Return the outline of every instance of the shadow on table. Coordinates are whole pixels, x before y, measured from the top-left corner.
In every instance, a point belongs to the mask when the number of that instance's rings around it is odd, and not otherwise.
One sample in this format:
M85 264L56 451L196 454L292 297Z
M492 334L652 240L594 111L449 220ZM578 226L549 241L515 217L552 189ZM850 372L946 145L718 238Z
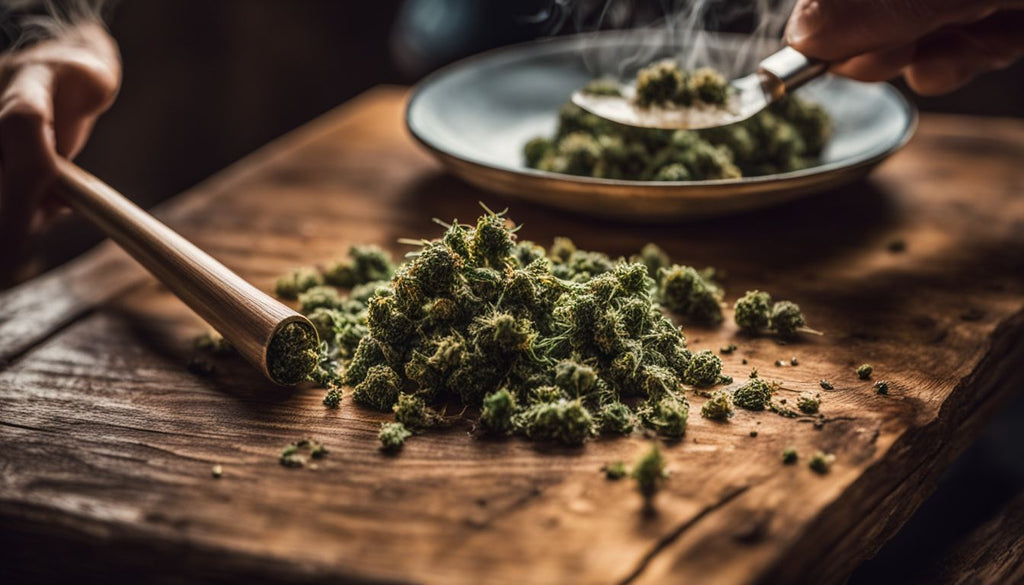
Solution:
M897 221L898 212L889 195L876 182L864 181L771 208L719 218L662 223L619 222L604 218L590 217L482 191L447 174L437 173L425 176L408 190L403 198L423 216L472 222L481 214L480 201L496 211L508 207L510 218L523 226L520 237L546 244L555 236L568 236L585 248L601 250L613 255L635 253L645 242L654 241L683 262L700 265L735 257L770 268L822 263L841 251L859 246L878 237Z
M613 256L634 254L649 240L659 244L677 262L697 266L714 266L727 274L726 286L772 284L772 292L781 297L807 301L809 307L845 307L828 315L830 328L849 332L856 337L868 337L881 319L906 319L911 337L920 342L940 342L945 330L933 312L947 307L931 307L921 301L928 292L956 287L969 299L971 293L985 294L1018 288L1024 269L1024 238L1006 237L1004 225L987 239L957 240L955 232L936 245L934 234L943 232L942 216L915 217L878 182L866 180L772 208L720 218L664 224L623 223L601 218L592 218L484 192L447 174L433 173L412 184L404 199L423 216L472 222L482 212L479 201L494 209L510 208L509 216L523 227L518 236L546 245L556 236L571 236L581 248L600 250ZM986 317L978 308L966 305L950 308L952 319L978 320ZM906 236L921 248L891 252L886 248ZM912 262L898 260L894 254L915 255ZM836 278L849 280L849 286L836 286ZM964 223L984 219L965 217Z
M256 369L237 354L214 354L195 349L191 339L182 339L181 329L168 321L142 315L129 309L109 308L107 313L119 322L119 326L125 328L124 337L135 341L145 352L168 364L167 370L173 372L168 378L167 384L196 384L233 398L237 405L249 411L252 416L262 418L268 405L280 405L295 399L299 393L272 383L259 373Z

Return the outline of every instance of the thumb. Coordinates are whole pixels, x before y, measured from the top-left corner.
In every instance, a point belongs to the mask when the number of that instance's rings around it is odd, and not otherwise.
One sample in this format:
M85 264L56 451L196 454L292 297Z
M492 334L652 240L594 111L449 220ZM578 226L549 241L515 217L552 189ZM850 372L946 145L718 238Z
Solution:
M865 53L905 46L930 33L949 24L970 23L983 19L1008 3L1004 0L798 0L787 26L786 40L794 48L811 57L833 62L848 59Z
M49 68L42 66L26 66L15 71L0 99L0 251L0 281L8 279L19 261L21 249L28 234L40 201L47 190L55 174L55 147L52 126L52 97L53 75Z

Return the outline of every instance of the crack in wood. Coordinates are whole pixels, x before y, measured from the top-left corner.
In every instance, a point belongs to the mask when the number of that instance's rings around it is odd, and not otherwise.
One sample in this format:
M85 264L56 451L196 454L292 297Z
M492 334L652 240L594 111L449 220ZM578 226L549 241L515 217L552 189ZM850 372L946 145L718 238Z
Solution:
M643 556L637 565L626 578L619 582L620 585L627 585L634 582L644 571L656 556L678 539L688 530L710 514L725 506L752 487L745 484L735 489L713 504L704 508L696 515L680 525L676 529L659 539L651 550Z
M0 353L0 374L14 366L38 348L42 346L59 334L88 317L95 312L96 307L86 307L67 315L66 319L56 323L46 331L30 341L11 350Z

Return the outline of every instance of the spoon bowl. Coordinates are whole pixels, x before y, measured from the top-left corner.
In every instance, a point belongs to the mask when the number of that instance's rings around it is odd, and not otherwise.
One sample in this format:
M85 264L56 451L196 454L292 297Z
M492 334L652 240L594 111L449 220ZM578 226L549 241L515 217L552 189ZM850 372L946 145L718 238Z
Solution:
M700 103L690 106L657 105L643 106L637 104L635 99L636 87L631 84L619 86L619 95L600 95L577 89L570 98L574 104L602 118L623 125L644 128L670 130L684 129L695 130L731 125L749 119L783 96L827 71L827 64L809 58L788 46L761 61L756 72L734 80L729 85L730 89L727 103L723 106Z

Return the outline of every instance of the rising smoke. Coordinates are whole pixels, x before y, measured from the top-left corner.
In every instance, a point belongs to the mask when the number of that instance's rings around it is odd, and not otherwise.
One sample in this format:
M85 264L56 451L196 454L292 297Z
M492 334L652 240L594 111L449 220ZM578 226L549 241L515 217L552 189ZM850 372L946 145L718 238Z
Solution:
M104 16L115 0L0 0L0 37L7 39L7 49L16 49L42 40L74 34L77 25L85 23L102 23Z
M760 59L779 47L785 24L796 0L561 0L571 7L576 32L587 33L602 31L630 31L622 34L631 41L624 43L609 43L597 36L583 51L585 60L594 74L631 77L637 69L657 59L673 58L686 68L711 65L732 77L751 72Z

